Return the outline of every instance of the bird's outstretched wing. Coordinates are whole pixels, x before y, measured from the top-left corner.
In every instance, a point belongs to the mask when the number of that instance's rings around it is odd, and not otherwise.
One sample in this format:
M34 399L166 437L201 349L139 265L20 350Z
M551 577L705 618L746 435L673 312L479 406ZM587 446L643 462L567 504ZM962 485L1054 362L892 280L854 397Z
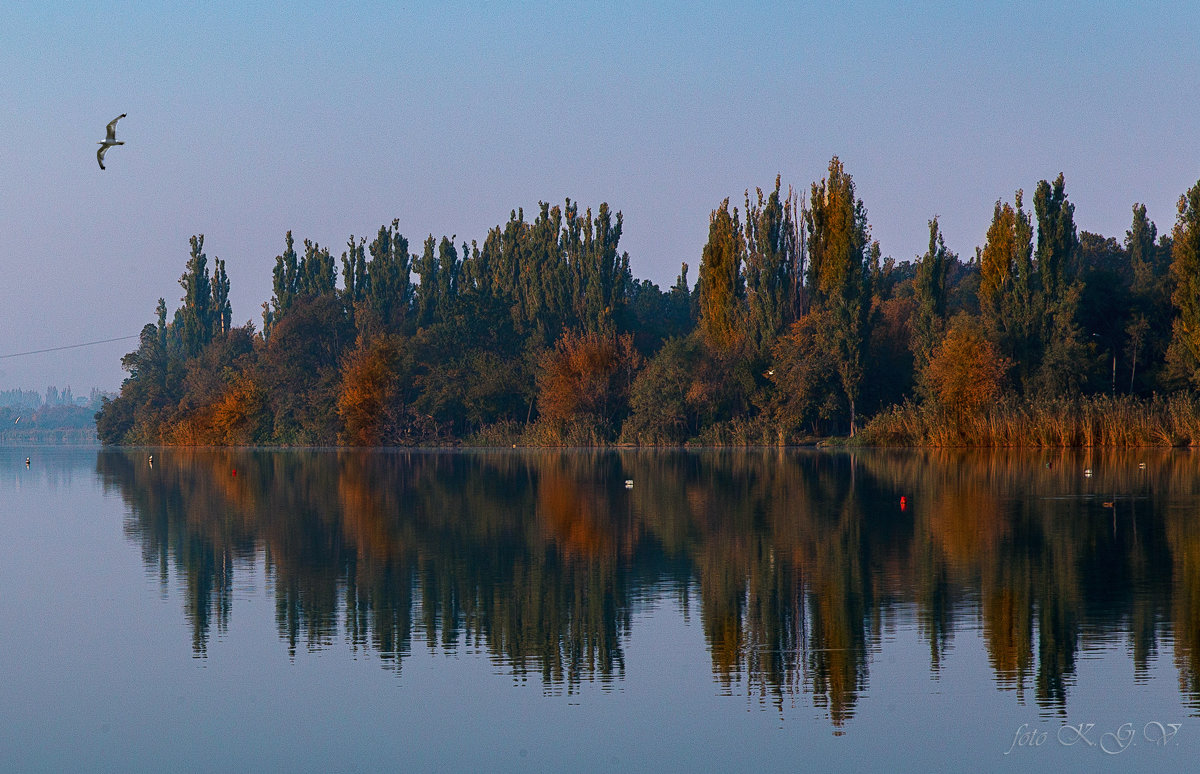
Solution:
M107 126L107 134L106 141L115 141L115 131L117 122L122 118L127 117L124 113L111 121Z
M100 148L98 148L97 153L97 159L100 167L103 171L105 168L103 162L104 156L106 152L110 146L102 144Z

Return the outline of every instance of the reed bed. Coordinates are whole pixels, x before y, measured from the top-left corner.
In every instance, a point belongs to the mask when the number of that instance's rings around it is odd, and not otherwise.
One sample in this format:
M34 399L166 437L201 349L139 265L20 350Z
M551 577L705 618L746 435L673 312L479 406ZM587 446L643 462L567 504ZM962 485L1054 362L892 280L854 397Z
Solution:
M1114 448L1200 446L1200 396L1178 393L1145 399L1126 396L1097 396L1043 400L1006 399L975 413L962 412L942 406L909 402L888 409L873 418L861 432L861 441L868 445L891 446L966 447L1027 447L1031 448L1094 447Z

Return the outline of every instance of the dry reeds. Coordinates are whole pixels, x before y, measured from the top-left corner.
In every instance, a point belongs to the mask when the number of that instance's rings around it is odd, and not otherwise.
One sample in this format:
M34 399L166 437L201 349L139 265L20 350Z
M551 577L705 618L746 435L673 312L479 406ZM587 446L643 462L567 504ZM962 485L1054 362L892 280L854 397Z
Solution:
M956 412L941 406L908 402L891 408L874 417L863 430L862 439L867 445L894 446L966 447L1028 447L1032 448L1089 447L1123 448L1155 446L1160 447L1200 445L1200 399L1196 395L1178 393L1165 397L1159 396L1143 399L1127 396L1100 396L1048 399L1007 399L973 413Z

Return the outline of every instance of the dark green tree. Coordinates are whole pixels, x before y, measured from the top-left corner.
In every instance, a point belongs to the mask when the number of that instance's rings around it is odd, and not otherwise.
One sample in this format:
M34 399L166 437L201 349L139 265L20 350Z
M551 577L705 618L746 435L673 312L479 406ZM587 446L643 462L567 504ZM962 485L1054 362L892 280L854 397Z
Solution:
M356 239L352 234L347 241L347 251L342 253L341 259L343 284L343 304L349 313L353 323L355 307L365 295L367 285L365 239L361 238Z
M1174 324L1169 356L1175 371L1187 379L1195 386L1200 386L1200 181L1178 201L1178 216L1173 232L1173 259L1171 271L1175 284L1172 300L1177 313Z
M1131 228L1126 232L1125 247L1128 253L1132 276L1133 293L1140 295L1146 295L1153 292L1157 273L1154 269L1159 262L1157 258L1157 226L1147 218L1147 210L1145 204L1135 203L1133 207L1133 217Z
M285 236L285 250L282 255L276 256L276 262L273 271L273 300L263 303L263 336L268 339L280 313L290 305L295 289L298 265L298 257L295 251L292 233L289 229Z
M945 334L948 315L948 281L950 270L957 261L957 256L946 248L943 237L939 229L938 218L934 217L929 223L930 236L928 249L918 262L913 284L915 307L912 322L911 347L918 372L925 367L934 348Z
M413 268L420 278L420 282L414 289L414 297L416 324L419 328L433 323L437 311L439 286L438 276L439 262L436 255L436 241L431 233L424 242L422 254L415 259Z
M221 337L228 333L231 329L232 311L229 299L230 285L229 279L225 269L225 262L218 258L214 260L214 268L212 283L213 337Z
M1125 367L1127 350L1127 326L1133 312L1130 285L1131 273L1127 251L1120 246L1115 239L1084 231L1080 235L1082 266L1079 279L1082 284L1082 292L1077 308L1077 318L1082 331L1095 344L1096 356L1082 366L1091 365L1089 390L1093 392L1116 392L1117 386L1128 385L1129 380L1123 376L1118 380L1118 365Z
M304 240L304 255L299 257L295 250L293 236L290 230L285 235L285 250L282 255L276 256L276 264L273 270L273 299L263 307L263 337L269 339L273 328L293 304L299 299L311 299L320 295L335 293L336 275L333 257L328 250L309 240Z
M607 203L601 203L594 219L589 208L583 217L569 218L564 240L567 254L575 252L568 247L574 240L581 239L577 250L580 260L572 263L576 277L574 284L578 301L576 313L579 326L589 333L611 332L632 285L628 254L618 251L623 223L622 213L616 213L615 222ZM571 220L577 221L580 228L572 228Z
M309 298L334 293L336 285L336 272L333 258L328 249L306 239L304 243L305 253L298 268L296 285L293 294Z
M541 202L539 214L529 228L518 275L520 288L521 316L531 334L534 344L543 347L553 346L563 332L571 302L572 290L566 262L562 260L560 236L563 226L563 214L559 207Z
M1038 230L1036 260L1047 310L1058 307L1078 275L1080 259L1080 245L1073 217L1074 205L1067 201L1063 173L1051 184L1042 179L1035 189L1034 206Z
M370 335L383 332L403 332L410 322L413 293L411 278L411 258L408 252L409 243L399 230L399 220L393 220L391 226L381 226L375 238L368 246L370 260L362 264L362 274L356 274L354 293L356 297L353 318L358 331Z
M1078 392L1084 383L1091 364L1091 345L1085 341L1077 318L1083 288L1078 280L1081 250L1073 216L1075 206L1066 199L1064 177L1061 173L1052 184L1042 179L1035 190L1034 207L1038 226L1037 249L1037 270L1041 283L1043 317L1041 350L1037 373L1037 388L1043 394L1053 396Z
M685 262L681 266L681 271L677 278L676 282L669 291L671 314L680 332L690 331L695 321L693 294L689 287L688 276L689 265Z
M648 361L633 381L630 399L631 412L622 429L621 440L626 443L651 445L682 443L695 435L698 430L696 421L699 407L692 389L697 370L704 356L696 337L668 339L655 356Z
M800 239L796 195L789 189L785 198L781 198L780 178L776 176L775 189L764 199L762 189L756 189L757 199L752 203L747 190L745 235L747 244L745 263L745 278L748 306L748 327L753 346L762 356L768 352L776 337L796 318L798 303Z
M180 310L181 336L186 357L195 357L212 340L216 311L213 306L214 294L207 264L207 257L203 251L204 235L190 237L191 251L185 272L179 281L185 292L182 298L183 305Z
M1159 241L1156 225L1147 217L1145 204L1134 204L1131 228L1126 232L1125 245L1132 274L1131 287L1131 318L1126 322L1129 339L1126 345L1130 359L1130 390L1145 393L1157 386L1155 364L1161 364L1172 335L1171 266L1171 236L1165 236ZM1140 373L1140 381L1133 378Z
M439 243L438 293L435 313L439 319L446 319L452 315L458 299L461 264L458 251L454 243L455 236L448 237L443 236ZM462 251L467 252L465 243Z
M266 394L270 420L266 422L272 442L283 445L331 445L336 443L339 429L336 407L343 355L354 345L354 334L345 311L335 294L326 293L318 295L298 297L277 321L270 339L258 349L253 378Z

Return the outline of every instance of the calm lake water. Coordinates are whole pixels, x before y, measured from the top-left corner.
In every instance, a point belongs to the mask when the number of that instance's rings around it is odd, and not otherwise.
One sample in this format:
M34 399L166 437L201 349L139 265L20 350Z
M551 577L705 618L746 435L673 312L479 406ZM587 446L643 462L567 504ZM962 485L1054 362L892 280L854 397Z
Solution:
M116 450L0 447L0 769L7 771L678 771L1179 770L1200 756L1200 456L1186 451L1111 453L961 453L896 451L582 452L578 451L428 452Z

